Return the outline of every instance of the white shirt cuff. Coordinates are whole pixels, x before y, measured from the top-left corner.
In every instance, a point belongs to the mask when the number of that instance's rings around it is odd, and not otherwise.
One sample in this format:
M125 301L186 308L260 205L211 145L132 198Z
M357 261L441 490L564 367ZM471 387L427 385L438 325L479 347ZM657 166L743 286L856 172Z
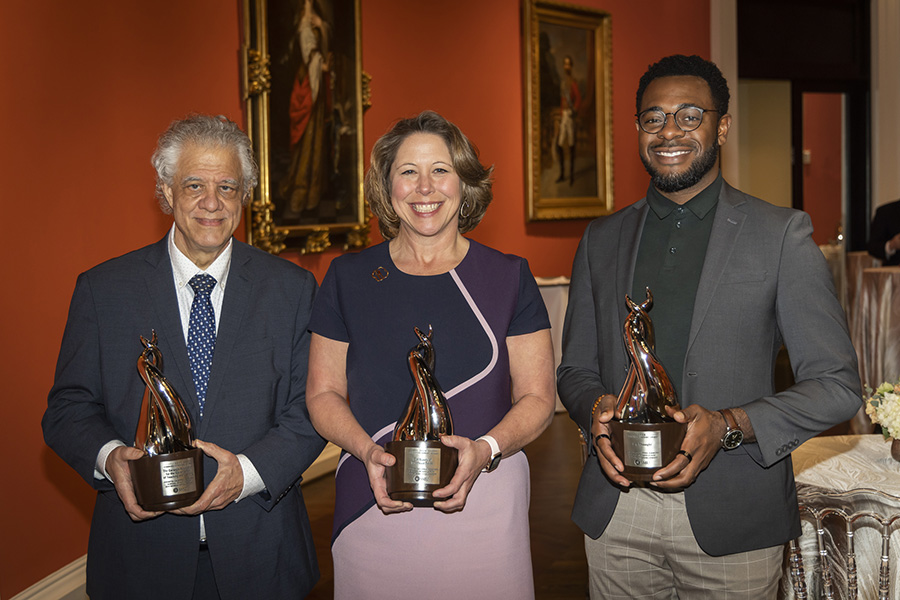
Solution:
M99 452L96 462L94 475L95 479L106 479L111 481L105 469L105 466L110 453L118 447L125 446L126 444L120 440L112 440L104 445Z
M265 485L261 477L249 458L242 454L238 454L237 457L240 463L243 474L243 486L241 494L235 501L235 503L247 497L265 490ZM94 478L99 479L110 479L105 469L105 465L110 453L118 447L127 445L120 440L112 440L103 446L98 454L95 466Z
M243 474L243 486L241 494L234 502L238 502L249 496L256 494L265 490L265 485L261 477L249 458L242 454L238 454L237 457L241 466Z

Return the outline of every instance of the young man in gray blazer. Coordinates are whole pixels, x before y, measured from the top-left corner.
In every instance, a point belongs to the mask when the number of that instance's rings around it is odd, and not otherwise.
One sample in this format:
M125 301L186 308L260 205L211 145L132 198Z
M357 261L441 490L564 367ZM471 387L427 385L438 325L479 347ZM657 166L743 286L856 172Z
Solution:
M728 186L719 173L718 147L725 143L732 120L728 112L729 88L717 66L698 57L670 56L651 66L639 83L636 118L640 157L652 179L646 198L588 226L574 260L558 384L561 400L591 443L575 500L573 519L584 532L592 598L773 599L781 574L782 545L801 533L790 452L810 437L855 415L861 403L855 353L824 257L811 239L811 221L804 212L776 207ZM652 289L656 353L672 379L683 408L673 418L688 425L680 455L654 473L649 485L636 485L623 476L623 464L611 448L609 423L629 365L622 334L627 311L625 295L643 302L646 286ZM774 360L782 344L788 349L796 383L789 390L774 393Z
M88 544L87 591L92 599L303 599L320 576L300 486L301 475L325 446L309 421L304 398L309 342L307 323L317 284L311 274L297 266L232 239L258 176L249 138L225 117L194 116L174 123L161 137L152 161L157 171L157 194L164 212L174 215L174 226L161 241L104 263L78 276L43 425L46 443L98 491ZM164 375L181 397L191 417L204 459L205 492L193 505L170 512L147 512L136 502L128 462L143 456L133 445L145 387L137 368L142 336L148 338L155 329L164 362ZM190 350L198 320L191 312L207 297L206 323L212 342L204 368L201 354ZM207 296L195 284L205 278L212 290Z

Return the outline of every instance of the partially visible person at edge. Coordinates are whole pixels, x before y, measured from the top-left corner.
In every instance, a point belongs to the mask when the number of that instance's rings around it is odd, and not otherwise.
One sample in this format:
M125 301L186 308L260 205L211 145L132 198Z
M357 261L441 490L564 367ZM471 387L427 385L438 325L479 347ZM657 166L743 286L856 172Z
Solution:
M303 599L320 576L301 490L300 477L326 444L310 424L305 402L309 339L307 324L317 285L310 272L231 238L258 177L249 138L235 124L223 117L196 115L174 122L161 136L152 160L157 173L157 193L163 213L174 215L174 224L160 241L94 267L78 276L43 425L46 443L98 491L88 545L87 592L92 600L193 600ZM140 339L155 330L164 362L164 375L182 398L197 435L196 446L204 452L205 491L193 505L168 512L147 512L137 503L128 464L144 455L133 445L146 386L135 365L143 349ZM203 314L208 312L209 356L192 350Z
M552 420L555 398L549 318L526 260L493 250L461 235L477 227L491 200L491 171L480 164L476 149L455 125L429 111L398 122L374 146L364 192L386 242L360 252L335 258L328 270L313 309L308 399L311 417L319 433L345 450L336 474L336 500L332 548L336 599L469 598L526 599L534 597L528 526L529 468L521 448L538 436ZM383 474L396 460L383 449L408 403L412 386L406 353L419 342L415 329L432 328L437 380L447 395L455 435L442 437L442 443L459 451L459 465L449 485L434 492L436 510L390 499Z
M606 218L595 220L587 227L574 260L558 384L560 398L590 443L573 510L573 519L584 532L592 598L774 599L781 574L783 544L801 533L790 451L825 429L851 418L860 407L860 384L855 353L824 257L812 240L810 218L803 212L774 206L730 187L720 175L718 151L732 126L727 83L716 65L699 57L675 55L651 65L640 81L636 99L639 155L651 178L646 197ZM688 427L679 455L656 471L649 485L636 485L623 475L623 463L611 447L609 423L628 368L622 333L626 316L625 295L643 302L647 286L652 290L657 354L676 388L683 409L668 414ZM785 391L774 393L774 362L782 343L788 351L796 383Z
M871 224L868 251L870 255L881 260L884 266L893 266L900 265L900 226L900 199L878 207Z

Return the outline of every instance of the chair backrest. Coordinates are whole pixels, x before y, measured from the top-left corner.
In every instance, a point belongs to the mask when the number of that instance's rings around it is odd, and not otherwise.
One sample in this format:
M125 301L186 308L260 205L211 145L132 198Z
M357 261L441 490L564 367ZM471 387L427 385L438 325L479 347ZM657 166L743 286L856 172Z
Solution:
M804 527L801 537L790 542L788 558L791 587L794 597L800 600L811 598L843 599L874 598L881 600L900 599L900 582L891 580L891 574L899 569L890 559L900 553L900 498L872 489L861 489L848 492L832 493L810 486L798 484L798 500Z

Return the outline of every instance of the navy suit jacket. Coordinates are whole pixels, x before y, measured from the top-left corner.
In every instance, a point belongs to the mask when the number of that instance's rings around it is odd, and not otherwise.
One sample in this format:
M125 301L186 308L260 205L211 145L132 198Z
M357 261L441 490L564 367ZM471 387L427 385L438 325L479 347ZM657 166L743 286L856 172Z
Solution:
M686 508L696 541L709 555L722 555L778 545L799 535L800 525L790 454L799 444L833 425L853 417L861 404L857 359L824 257L812 240L809 216L799 211L776 207L726 185L722 187L698 286L683 371L681 405L699 404L709 410L741 406L749 416L758 440L728 452L719 451L709 465L685 491ZM627 313L624 296L631 293L635 262L648 205L645 199L589 225L576 252L564 329L562 361L558 371L559 396L573 419L589 436L592 404L601 395L620 393L629 363L623 341L623 326ZM612 515L621 491L606 478L595 455L587 457L573 508L573 520L589 537L600 537ZM784 392L774 394L774 362L783 342L788 350L796 384Z
M314 461L326 443L311 426L305 402L309 339L307 324L317 285L312 274L298 266L236 241L224 296L203 418L201 422L180 318L166 238L156 243L104 263L78 276L60 351L55 378L42 424L46 443L98 491L88 547L87 590L92 599L191 599L199 549L199 518L167 514L138 524L131 521L109 480L94 478L95 461L102 446L114 438L133 443L145 386L135 367L142 348L139 337L157 330L165 375L179 393L193 419L197 437L249 458L265 483L266 491L204 515L209 552L222 599L304 598L320 576L300 486L301 473ZM216 474L217 462L205 456L204 474L207 485Z

